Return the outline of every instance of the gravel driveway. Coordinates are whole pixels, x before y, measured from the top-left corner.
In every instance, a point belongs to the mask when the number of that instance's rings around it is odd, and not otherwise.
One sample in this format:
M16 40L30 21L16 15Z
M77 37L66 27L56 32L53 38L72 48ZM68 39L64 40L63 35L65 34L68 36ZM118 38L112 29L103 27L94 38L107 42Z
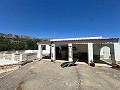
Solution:
M53 62L43 61L40 61L36 62L30 63L21 67L15 71L2 78L0 78L0 90L120 90L120 72L119 70L115 70L109 67L91 67L85 64L84 65L80 64L79 64L75 66L65 68L61 68L60 65L62 63L58 62L52 63Z

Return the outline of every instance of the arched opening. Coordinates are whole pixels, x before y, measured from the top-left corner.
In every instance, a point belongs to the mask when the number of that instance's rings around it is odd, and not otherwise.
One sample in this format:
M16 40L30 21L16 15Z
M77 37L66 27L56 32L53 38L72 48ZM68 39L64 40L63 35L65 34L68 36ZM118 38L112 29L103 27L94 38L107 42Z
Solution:
M100 52L100 56L101 58L99 59L106 59L104 60L108 59L109 61L110 57L110 48L107 46L105 46L101 48Z
M101 60L107 63L111 64L111 60L110 47L106 46L103 46L100 50L100 60Z

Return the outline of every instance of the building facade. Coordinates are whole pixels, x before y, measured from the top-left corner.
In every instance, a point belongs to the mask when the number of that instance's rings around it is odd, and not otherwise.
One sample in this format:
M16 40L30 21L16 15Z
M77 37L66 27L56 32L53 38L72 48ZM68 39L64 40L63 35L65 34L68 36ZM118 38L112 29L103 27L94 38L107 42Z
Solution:
M80 61L84 60L83 61L87 59L87 63L89 64L96 61L100 59L110 59L112 63L112 64L116 64L117 61L120 61L120 53L119 55L120 49L119 38L111 38L95 37L87 37L85 38L74 38L58 39L51 39L48 41L39 42L37 43L38 45L38 51L37 56L40 60L41 59L45 56L49 56L49 59L54 60L62 60L60 59L71 61L73 61L75 57L76 58L83 59ZM105 50L108 50L104 48L108 48L109 51L107 51L109 56L107 57L108 56L103 54L105 54Z

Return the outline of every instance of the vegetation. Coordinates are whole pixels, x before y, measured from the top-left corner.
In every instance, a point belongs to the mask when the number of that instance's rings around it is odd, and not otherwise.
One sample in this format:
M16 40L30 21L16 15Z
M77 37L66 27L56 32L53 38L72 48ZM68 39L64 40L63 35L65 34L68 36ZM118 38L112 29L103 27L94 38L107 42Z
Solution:
M4 51L15 50L27 50L28 49L35 50L39 47L37 47L37 42L43 41L44 39L33 38L33 37L22 35L20 36L12 34L6 34L0 33L0 51Z

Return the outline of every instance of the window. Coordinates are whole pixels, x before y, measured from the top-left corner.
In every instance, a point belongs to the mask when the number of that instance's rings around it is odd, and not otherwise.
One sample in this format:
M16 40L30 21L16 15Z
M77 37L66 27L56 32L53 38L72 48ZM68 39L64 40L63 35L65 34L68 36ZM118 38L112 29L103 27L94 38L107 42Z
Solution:
M42 48L42 50L46 50L46 45L43 45Z

